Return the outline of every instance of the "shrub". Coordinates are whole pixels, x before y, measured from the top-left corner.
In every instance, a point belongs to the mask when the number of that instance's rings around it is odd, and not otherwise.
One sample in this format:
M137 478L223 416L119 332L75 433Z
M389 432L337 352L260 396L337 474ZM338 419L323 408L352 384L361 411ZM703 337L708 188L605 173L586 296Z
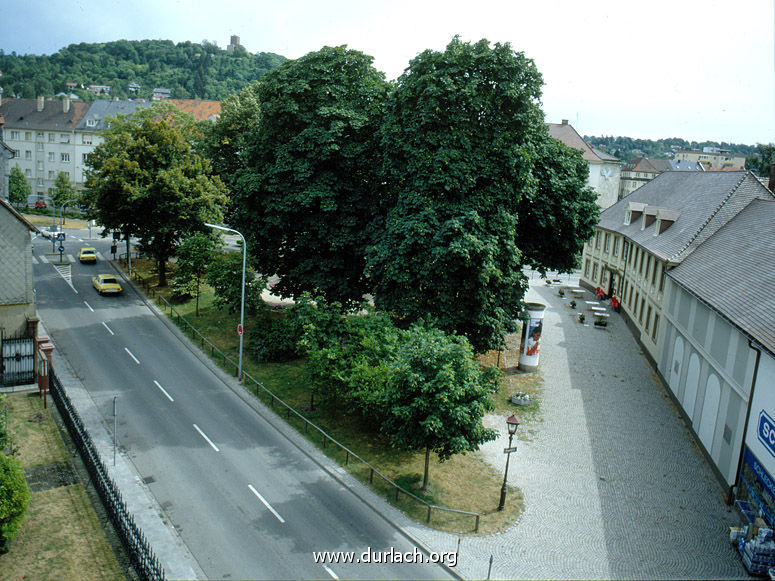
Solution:
M250 342L254 357L260 362L285 362L301 356L303 352L299 344L303 334L303 329L292 307L280 316L268 315L257 319L252 327Z
M14 458L0 453L0 554L8 552L10 543L18 534L27 511L30 498L30 494L21 464Z

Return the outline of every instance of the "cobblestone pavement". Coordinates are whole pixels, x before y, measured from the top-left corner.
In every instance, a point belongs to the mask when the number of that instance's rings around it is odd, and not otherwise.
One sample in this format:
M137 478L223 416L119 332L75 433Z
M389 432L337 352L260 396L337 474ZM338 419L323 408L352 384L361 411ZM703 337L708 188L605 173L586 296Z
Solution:
M510 464L509 483L522 489L527 509L507 532L483 537L462 536L456 572L468 579L486 579L492 554L492 579L682 579L747 578L739 557L728 541L728 527L739 524L736 514L725 505L722 488L621 317L612 313L607 330L580 324L556 290L535 279L526 299L547 304L539 369L544 381L540 416L530 441L522 441ZM458 537L415 525L405 525L406 531L432 550L448 550L455 545ZM508 441L503 417L488 417L488 425L501 431L501 437L479 451L501 472L506 465L503 450Z

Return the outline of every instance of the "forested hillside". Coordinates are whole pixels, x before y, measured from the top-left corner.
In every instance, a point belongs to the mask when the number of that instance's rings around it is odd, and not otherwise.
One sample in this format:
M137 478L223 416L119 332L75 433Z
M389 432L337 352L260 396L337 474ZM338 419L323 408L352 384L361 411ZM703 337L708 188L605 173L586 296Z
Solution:
M679 138L672 138L656 140L634 139L629 137L595 136L584 136L584 141L616 157L625 162L629 162L640 156L646 156L653 159L662 159L669 158L674 149L689 150L701 150L705 147L714 147L728 150L735 154L747 157L755 155L757 151L756 145L733 144L724 142L715 142L709 141L703 142L689 141Z
M74 93L84 100L93 100L98 96L86 89L91 85L110 85L109 97L123 99L141 97L149 100L154 87L170 89L172 98L193 98L221 100L257 80L266 72L282 64L287 58L273 53L249 53L240 45L231 53L206 41L202 44L186 42L176 44L168 40L151 40L135 41L121 40L106 43L92 44L83 43L70 45L51 55L27 55L5 54L0 47L0 84L6 97L34 98L39 95L52 96L61 92ZM133 92L128 86L133 83L141 87ZM75 89L67 83L76 83Z

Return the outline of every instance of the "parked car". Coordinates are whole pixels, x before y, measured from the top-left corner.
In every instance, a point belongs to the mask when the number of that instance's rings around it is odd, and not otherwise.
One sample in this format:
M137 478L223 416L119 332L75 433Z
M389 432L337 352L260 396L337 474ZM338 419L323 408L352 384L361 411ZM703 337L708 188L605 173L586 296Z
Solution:
M79 250L78 254L78 258L81 263L96 263L97 260L96 249L91 247L84 247Z
M39 208L43 209L47 208L47 204L42 200L37 200L35 201L28 201L25 205L26 208Z
M120 294L123 290L115 276L108 274L99 274L91 278L93 285L100 295L109 294Z

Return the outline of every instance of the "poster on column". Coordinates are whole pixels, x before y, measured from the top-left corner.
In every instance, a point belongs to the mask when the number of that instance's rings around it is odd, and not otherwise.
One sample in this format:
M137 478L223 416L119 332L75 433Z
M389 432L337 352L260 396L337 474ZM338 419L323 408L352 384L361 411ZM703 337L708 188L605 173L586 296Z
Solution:
M763 352L760 361L756 383L754 388L745 440L745 444L771 478L775 473L775 390L771 388L775 382L775 359Z
M543 335L543 325L545 305L538 303L526 303L528 316L523 325L519 364L520 369L527 370L533 370L537 368L539 361L542 333Z

